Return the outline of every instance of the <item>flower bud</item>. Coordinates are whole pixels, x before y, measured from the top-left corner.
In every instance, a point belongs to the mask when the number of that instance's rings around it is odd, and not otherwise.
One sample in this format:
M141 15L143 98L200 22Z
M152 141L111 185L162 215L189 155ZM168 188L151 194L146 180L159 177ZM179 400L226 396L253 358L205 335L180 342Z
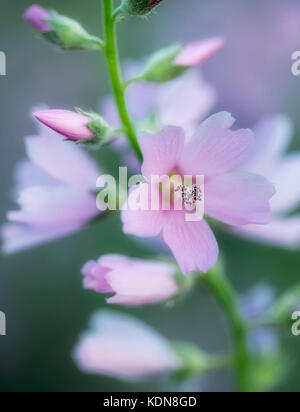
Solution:
M33 5L27 10L24 16L26 20L42 33L43 37L52 43L59 46L63 49L95 49L101 47L101 40L91 35L76 21L65 16L63 16L54 11L48 11L37 5Z
M33 116L48 127L69 139L74 141L104 143L108 139L111 134L111 129L101 116L91 113L86 113L78 109L77 113L72 111L64 110L46 110L33 113Z
M41 32L43 32L51 30L51 26L48 24L46 20L51 18L51 14L46 10L42 7L36 4L34 5L29 7L26 11L24 15L25 20L26 20L34 27Z
M136 15L143 15L147 14L152 11L152 9L156 7L163 0L123 0L122 8L124 12L129 14Z
M184 46L176 44L164 49L160 50L151 57L144 71L137 79L152 82L163 83L171 80L181 75L189 68L201 65L219 51L224 46L224 39L217 37L191 43Z

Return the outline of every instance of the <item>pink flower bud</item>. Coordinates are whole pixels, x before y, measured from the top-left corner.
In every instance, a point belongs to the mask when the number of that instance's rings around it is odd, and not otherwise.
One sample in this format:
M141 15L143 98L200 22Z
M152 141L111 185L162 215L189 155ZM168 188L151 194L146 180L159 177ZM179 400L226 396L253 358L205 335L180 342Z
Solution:
M201 65L203 63L219 51L223 47L224 43L224 39L220 37L211 38L195 42L187 44L182 50L176 58L174 64L179 66L190 67Z
M88 116L71 111L65 110L46 110L42 111L34 112L33 116L46 126L66 137L70 139L75 141L84 140L88 140L96 136L88 126L88 124L93 120Z
M38 5L33 5L29 7L25 13L24 18L33 26L38 30L42 32L50 31L52 29L51 26L44 20L51 18L51 16L49 12L40 6Z

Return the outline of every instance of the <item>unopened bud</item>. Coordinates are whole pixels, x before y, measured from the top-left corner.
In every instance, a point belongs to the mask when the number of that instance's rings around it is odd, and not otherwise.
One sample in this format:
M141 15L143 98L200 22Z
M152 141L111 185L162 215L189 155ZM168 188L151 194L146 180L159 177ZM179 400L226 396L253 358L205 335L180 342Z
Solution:
M129 14L136 15L143 15L147 14L153 10L156 6L162 2L162 0L123 0L122 8L124 12Z

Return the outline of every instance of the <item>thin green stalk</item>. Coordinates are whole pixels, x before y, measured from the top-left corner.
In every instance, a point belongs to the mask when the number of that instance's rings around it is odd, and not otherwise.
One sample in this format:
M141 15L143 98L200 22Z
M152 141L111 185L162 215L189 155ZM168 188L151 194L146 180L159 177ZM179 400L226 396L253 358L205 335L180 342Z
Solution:
M234 360L236 368L236 373L237 387L239 392L249 392L248 371L249 362L248 358L247 337L247 327L243 319L240 314L236 296L234 291L225 276L219 273L217 268L214 268L206 274L201 276L201 279L205 281L212 291L222 307L224 309L231 327L234 347Z
M138 158L142 161L142 153L138 143L136 132L128 112L125 96L125 90L124 90L120 67L115 25L116 21L113 8L113 0L103 0L104 10L104 14L105 34L106 40L105 53L111 79L115 100L123 126L129 141Z

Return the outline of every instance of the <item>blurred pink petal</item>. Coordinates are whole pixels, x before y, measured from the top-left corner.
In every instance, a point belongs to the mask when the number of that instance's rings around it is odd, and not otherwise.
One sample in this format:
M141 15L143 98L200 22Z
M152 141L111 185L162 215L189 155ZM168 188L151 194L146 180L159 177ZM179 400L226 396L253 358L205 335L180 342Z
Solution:
M41 135L28 137L25 140L27 154L31 161L51 176L62 182L90 190L94 190L96 186L96 182L100 172L93 160L79 147L69 142L65 142L62 137L46 128L42 126L42 131Z
M277 193L274 197L271 202L272 211L276 214L284 213L295 210L300 204L300 185L299 181L300 175L300 153L290 153L274 164L268 171L268 177L275 185Z
M235 121L232 117L230 113L222 112L211 116L202 123L190 141L186 145L184 149L183 155L180 161L180 167L183 173L197 175L201 174L208 175L223 173L236 168L241 164L249 154L254 144L254 136L251 130L247 129L240 129L235 131L229 130Z
M82 224L81 222L76 221L74 222L70 222L63 225L51 226L34 226L23 224L6 223L1 229L2 245L2 252L5 254L15 253L56 239L69 235L79 230Z
M286 248L290 248L295 249L299 248L300 244L300 215L293 216L280 218L274 218L271 223L263 226L259 225L248 225L242 228L236 227L232 228L233 233L245 238L263 243Z
M38 5L31 5L26 11L24 15L24 18L33 26L38 30L42 32L50 31L52 29L51 27L45 20L50 18L51 16L49 12L42 7Z
M174 278L176 271L176 267L171 264L144 260L136 259L118 255L104 255L96 262L88 262L84 267L82 271L84 278L84 287L102 293L114 293L115 295L107 300L107 302L126 306L136 306L163 301L175 295L180 290Z
M50 187L36 186L30 187L22 191L18 200L21 209L17 211L12 211L7 213L8 220L14 222L18 222L42 226L67 224L69 222L81 222L82 224L96 216L99 212L96 206L95 197L81 189L69 186L61 185Z
M244 172L234 172L216 176L206 181L205 190L205 213L210 216L225 223L233 225L244 225L252 223L261 224L269 223L271 217L270 210L269 199L274 195L275 191L274 187L262 176Z
M130 316L116 312L102 311L95 314L92 320L90 330L83 334L74 351L74 359L80 369L85 372L106 375L116 377L122 379L139 379L170 372L181 366L181 361L174 352L168 341L151 328L142 322Z
M271 167L284 155L290 144L292 139L293 127L289 118L283 115L278 115L276 116L269 116L260 121L254 129L255 139L253 150L245 163L245 169L254 173L261 173L267 176L268 168Z
M62 135L72 140L77 141L84 140L88 140L96 136L88 126L91 121L90 117L72 111L66 110L44 110L33 113L33 116L42 123L53 130Z
M163 230L163 236L166 243L170 248L184 274L188 274L193 271L201 270L202 272L206 272L216 264L219 252L217 243L214 235L209 226L204 220L197 222L189 222L185 221L184 213L178 213L174 212L169 214Z
M214 37L216 38L211 38L199 41L194 42L187 44L176 58L174 64L181 66L191 67L200 65L213 56L224 46L224 39L220 37Z

